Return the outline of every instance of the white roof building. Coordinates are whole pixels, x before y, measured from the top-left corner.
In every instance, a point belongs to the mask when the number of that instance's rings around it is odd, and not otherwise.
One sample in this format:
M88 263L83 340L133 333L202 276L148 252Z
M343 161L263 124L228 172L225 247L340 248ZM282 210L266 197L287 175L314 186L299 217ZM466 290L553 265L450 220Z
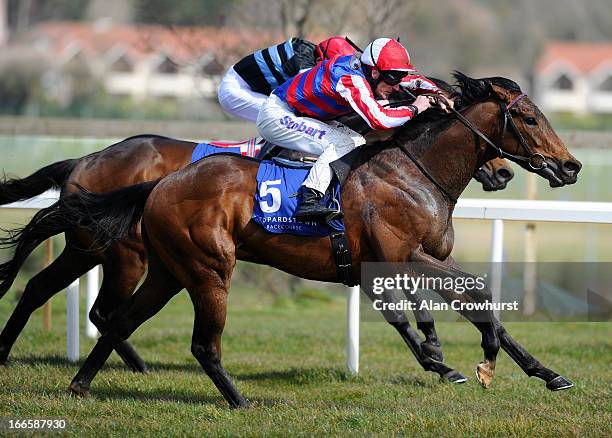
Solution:
M547 45L536 67L534 81L536 100L544 112L567 112L580 114L595 113L612 113L612 43L592 43L552 42Z

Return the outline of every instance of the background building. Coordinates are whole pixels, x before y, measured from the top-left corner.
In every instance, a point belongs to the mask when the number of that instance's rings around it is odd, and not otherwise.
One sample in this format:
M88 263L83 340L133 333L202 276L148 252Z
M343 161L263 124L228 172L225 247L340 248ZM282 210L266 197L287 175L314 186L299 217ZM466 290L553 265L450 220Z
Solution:
M603 113L612 114L612 43L552 42L545 46L543 53L535 68L535 91L538 102L544 112L558 112L584 114L591 113Z

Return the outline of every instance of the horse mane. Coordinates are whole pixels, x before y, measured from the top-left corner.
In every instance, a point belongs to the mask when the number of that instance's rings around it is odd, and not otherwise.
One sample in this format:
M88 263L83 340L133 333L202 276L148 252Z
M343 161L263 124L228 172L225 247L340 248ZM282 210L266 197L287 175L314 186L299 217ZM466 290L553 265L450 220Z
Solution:
M459 71L453 71L453 77L456 82L452 86L445 82L440 80L435 80L436 85L448 92L455 91L452 94L455 99L455 108L460 111L484 100L493 97L494 92L491 88L490 83L511 91L521 92L520 86L515 82L509 79L502 77L491 77L476 79L470 77ZM447 122L455 119L453 114L448 114L440 110L428 110L400 128L396 132L390 141L398 139L407 140L414 140L420 137L424 134L433 135L437 135L442 128L443 130Z
M520 86L515 82L509 79L500 76L477 79L472 78L459 71L454 71L453 76L456 81L456 86L460 91L460 103L465 107L489 98L493 92L488 84L493 84L511 91L522 92Z

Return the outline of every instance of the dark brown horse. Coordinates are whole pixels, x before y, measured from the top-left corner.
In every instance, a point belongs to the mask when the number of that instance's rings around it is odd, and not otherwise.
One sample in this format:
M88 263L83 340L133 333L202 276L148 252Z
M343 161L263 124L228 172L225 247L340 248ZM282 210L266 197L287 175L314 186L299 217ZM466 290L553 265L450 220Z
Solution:
M0 363L5 363L12 347L33 312L49 299L95 266L102 265L104 276L99 295L90 314L91 321L99 328L110 311L115 310L121 302L130 296L144 273L146 266L146 259L143 245L139 235L116 243L103 251L88 250L92 247L91 234L85 230L72 229L65 232L66 245L61 254L47 267L31 279L0 336ZM73 181L90 190L103 192L162 177L189 164L192 152L196 143L149 135L130 137L101 151L77 159L67 160L50 165L21 180L9 180L0 185L0 203L4 204L32 197L54 186L62 189L61 196L65 196L69 191L66 181ZM4 295L11 285L23 263L32 250L45 240L47 236L31 235L28 242L22 241L18 244L14 258L0 266L0 296ZM127 342L117 346L117 352L130 369L137 371L146 371L146 365Z
M146 264L146 255L139 235L117 242L103 250L97 250L92 243L91 233L83 229L68 229L65 234L67 244L58 258L29 281L17 305L0 336L0 364L6 363L11 348L34 311L90 269L102 264L104 278L98 297L89 315L92 322L100 329L108 314L119 306L122 301L129 297L145 272ZM186 166L197 143L152 135L140 135L123 140L100 151L78 159L65 160L45 167L24 179L11 179L0 184L0 205L33 197L53 187L61 188L61 197L66 196L72 189L67 181L75 183L93 192L107 192L145 181L155 180ZM1 239L5 245L17 245L13 259L0 265L0 298L8 291L24 261L35 248L52 234L41 234L30 226L16 239ZM512 177L510 165L504 159L497 159L485 164L476 174L486 190L503 188ZM424 347L428 356L438 362L442 362L439 340L428 311L419 315L418 327L426 336ZM135 371L146 371L146 365L126 341L117 346L117 351L128 367ZM450 380L461 381L464 377L445 366L433 365L424 356L421 364Z
M514 172L512 168L505 159L496 158L484 164L474 175L474 179L482 184L483 190L488 191L495 191L504 190L506 187L508 182L514 178Z
M183 287L187 289L194 304L195 318L191 351L231 406L247 406L247 402L234 385L221 364L221 337L226 317L227 296L233 269L237 259L267 264L303 278L334 282L340 281L332 259L329 239L269 234L251 222L258 161L223 155L209 157L161 180L137 185L105 195L95 195L85 192L68 196L58 205L56 218L89 228L100 242L124 238L138 223L142 214L149 258L149 270L143 285L110 318L103 334L70 385L74 394L88 394L91 382L116 345L129 337L134 330L157 312ZM450 255L453 246L452 217L454 203L451 199L459 196L476 170L501 150L482 141L453 117L439 118L407 125L398 131L391 142L368 147L381 149L378 154L358 162L349 176L342 193L347 231L354 262L354 277L359 278L361 262L419 262L441 277L469 277L456 267ZM476 80L456 74L463 93L463 117L489 138L500 138L502 151L523 167L544 177L554 186L575 183L581 165L568 151L539 110L514 82L501 78ZM501 346L528 375L543 379L550 390L570 388L571 382L541 364L513 339L489 311L461 310L462 314L481 331L484 359L477 367L477 376L482 386L488 388L493 380L497 353ZM460 294L448 289L436 289L445 300L466 303L490 300L490 291L470 291Z
M146 257L140 237L136 235L124 241L117 242L103 251L92 249L92 236L84 229L70 229L65 232L67 245L56 260L29 281L22 296L0 336L0 364L6 363L10 350L33 312L53 296L93 267L102 265L104 279L98 297L90 313L90 319L99 329L109 313L131 294L145 271ZM189 164L196 143L152 135L141 135L126 139L103 150L78 159L65 160L45 167L24 179L11 179L0 184L0 205L33 197L52 187L61 188L61 197L73 190L65 182L70 181L93 192L107 192L141 182L155 180ZM29 225L18 236L0 240L6 246L18 246L13 259L0 265L0 298L7 292L28 255L51 234L41 234ZM503 189L513 176L510 166L502 159L496 159L486 164L475 173L474 177L483 184L484 191ZM418 325L426 337L423 347L427 356L437 362L443 362L438 338L430 314L417 311ZM146 365L129 344L125 342L117 346L117 352L129 368L135 371L146 371ZM462 376L452 374L450 368L431 364L441 376L459 381L465 380ZM438 79L433 79L449 95L457 92L452 86ZM421 355L424 368L430 367L428 359Z
M146 269L146 255L139 236L115 243L104 250L90 250L93 238L87 230L66 230L67 245L56 260L29 281L17 305L0 336L0 363L6 363L10 350L33 312L53 296L94 266L101 264L104 272L104 280L97 299L89 317L100 330L105 317L131 294ZM124 140L101 151L81 158L62 161L48 166L23 179L13 179L0 184L0 205L32 197L54 186L62 189L61 196L65 196L69 193L66 181L72 181L93 192L107 192L137 183L160 178L188 164L196 143L151 135L141 135ZM19 241L16 253L12 260L0 265L0 295L7 292L26 258L47 236L38 234ZM506 181L497 177L501 171L511 171L509 164L503 159L496 159L486 164L477 174L485 189L505 187ZM428 356L438 362L443 361L438 337L427 311L419 317L418 327L427 335L423 345ZM129 344L125 342L117 346L117 351L131 370L146 371L146 365ZM452 381L463 381L464 377L447 367L433 364L421 355L423 366Z

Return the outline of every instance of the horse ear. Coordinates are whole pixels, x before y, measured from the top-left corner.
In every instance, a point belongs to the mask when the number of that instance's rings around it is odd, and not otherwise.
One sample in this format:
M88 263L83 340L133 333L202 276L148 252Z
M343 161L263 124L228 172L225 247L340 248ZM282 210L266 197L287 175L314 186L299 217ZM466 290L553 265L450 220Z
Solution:
M500 99L504 101L507 101L511 100L511 96L509 92L509 91L502 87L493 84L490 80L486 79L484 81L486 89L493 95L496 96Z
M483 79L482 81L483 81L486 91L487 90L492 94L497 94L495 90L491 81L487 79Z

